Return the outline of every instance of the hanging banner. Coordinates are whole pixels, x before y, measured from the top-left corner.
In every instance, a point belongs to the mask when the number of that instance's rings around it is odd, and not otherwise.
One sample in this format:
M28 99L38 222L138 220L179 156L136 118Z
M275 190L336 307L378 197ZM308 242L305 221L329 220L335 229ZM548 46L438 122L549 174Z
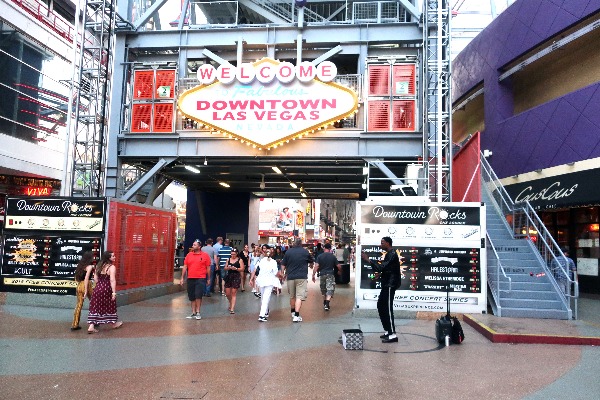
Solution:
M485 234L485 208L479 203L443 203L403 204L396 200L375 199L359 203L357 207L358 227L357 262L361 267L357 269L356 286L356 305L361 308L374 309L381 287L379 277L368 263L361 262L360 252L365 252L371 260L381 259L385 256L380 247L381 239L386 236L392 238L393 248L401 259L401 285L395 292L394 309L410 311L431 311L442 312L446 310L446 292L449 291L452 312L467 313L487 311L486 283L487 277L484 240Z

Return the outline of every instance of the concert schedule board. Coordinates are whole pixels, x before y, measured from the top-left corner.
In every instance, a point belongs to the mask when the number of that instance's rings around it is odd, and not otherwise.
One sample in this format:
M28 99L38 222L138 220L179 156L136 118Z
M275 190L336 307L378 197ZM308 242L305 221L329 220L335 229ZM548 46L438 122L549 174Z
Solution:
M6 291L36 293L69 294L75 294L76 284L74 280L74 273L78 262L85 251L92 251L98 259L102 245L102 237L78 237L42 236L35 235L23 236L7 234L4 239L3 254L1 273Z
M485 226L485 208L479 203L446 203L416 202L404 203L388 198L378 197L358 204L359 227L357 250L364 252L373 260L383 258L384 254L380 247L381 238L387 236L393 239L393 248L401 259L401 285L395 292L394 309L412 311L431 311L442 312L446 310L446 290L450 293L451 311L461 313L483 312L487 309L486 285ZM382 284L369 264L362 261L357 252L357 260L361 266L358 270L356 290L356 305L360 308L376 308L376 303Z
M96 261L100 256L103 244L105 219L105 198L12 198L8 197L7 202L4 232L2 243L2 262L0 268L0 291L44 294L75 295L76 285L74 274L77 264L84 252L93 251Z

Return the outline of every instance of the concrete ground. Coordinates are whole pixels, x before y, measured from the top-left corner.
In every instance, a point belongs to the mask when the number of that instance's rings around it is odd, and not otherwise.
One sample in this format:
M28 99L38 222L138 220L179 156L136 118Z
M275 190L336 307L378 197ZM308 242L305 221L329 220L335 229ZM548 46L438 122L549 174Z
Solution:
M103 327L98 334L88 335L85 330L69 331L73 310L4 304L0 306L0 399L70 399L74 398L133 399L383 399L393 398L414 399L596 399L600 397L600 350L597 346L494 343L468 323L463 323L466 339L462 345L439 346L434 337L434 321L423 319L396 319L400 343L384 344L378 339L382 329L378 319L353 315L354 289L352 285L338 285L331 311L324 311L317 284L309 283L309 297L302 309L303 323L291 323L288 294L272 297L269 322L258 322L259 300L248 291L239 294L235 315L229 315L227 299L217 294L203 300L201 320L187 320L190 309L186 294L181 292L119 307L119 316L125 323L118 331ZM582 298L579 315L588 321L576 321L571 335L599 335L600 325L596 322L599 300ZM502 324L488 321L495 328L541 336L556 334L547 326L555 326L554 321L519 319ZM340 342L342 329L359 328L364 332L364 350L344 350ZM537 332L540 326L547 327L545 332ZM82 317L83 325L88 313L84 311ZM472 318L496 318L478 315Z

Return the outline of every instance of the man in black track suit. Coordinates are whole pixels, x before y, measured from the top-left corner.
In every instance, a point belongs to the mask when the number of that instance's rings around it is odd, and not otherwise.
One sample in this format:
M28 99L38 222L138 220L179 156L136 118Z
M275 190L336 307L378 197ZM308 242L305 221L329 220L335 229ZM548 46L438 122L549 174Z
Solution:
M381 284L381 291L377 303L377 307L380 319L385 332L381 337L383 343L390 343L399 342L396 335L393 308L393 303L396 289L400 288L401 280L400 259L397 253L392 247L392 239L386 236L382 238L380 246L384 253L383 259L375 261L370 260L367 254L362 252L361 256L363 260L371 266L374 271L380 274Z

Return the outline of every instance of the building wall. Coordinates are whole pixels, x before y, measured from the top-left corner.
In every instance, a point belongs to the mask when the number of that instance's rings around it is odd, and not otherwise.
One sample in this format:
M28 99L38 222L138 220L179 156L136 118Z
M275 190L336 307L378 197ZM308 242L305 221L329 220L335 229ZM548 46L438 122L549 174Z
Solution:
M593 82L594 73L584 67L592 64L600 45L597 40L585 40L586 46L584 51L579 45L569 50L573 53L562 52L562 59L577 60L572 70L561 69L562 73L555 81L563 84L551 88L553 80L547 80L537 85L535 73L510 77L502 82L497 81L505 66L509 66L532 54L541 46L561 38L562 33L589 18L595 18L600 11L600 0L574 0L564 1L522 0L516 2L500 15L461 52L453 62L453 98L455 103L463 98L483 81L484 93L484 118L485 128L481 135L482 149L492 149L494 154L490 159L490 163L500 178L600 156L600 120L597 106L600 102L597 79ZM565 93L549 101L545 101L559 93ZM536 72L533 63L530 71ZM575 90L581 84L586 86ZM460 135L465 133L459 128ZM584 74L576 72L584 70Z

